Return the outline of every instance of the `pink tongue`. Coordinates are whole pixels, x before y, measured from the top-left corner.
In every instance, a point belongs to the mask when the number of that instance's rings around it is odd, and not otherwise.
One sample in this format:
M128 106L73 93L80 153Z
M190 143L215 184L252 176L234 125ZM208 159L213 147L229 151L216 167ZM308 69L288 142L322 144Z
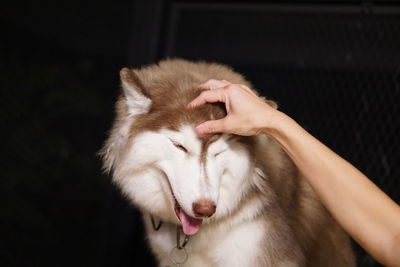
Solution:
M187 235L192 235L196 234L199 230L202 224L203 219L199 219L193 218L187 215L183 210L184 209L179 208L179 217L182 224L183 230L183 232Z

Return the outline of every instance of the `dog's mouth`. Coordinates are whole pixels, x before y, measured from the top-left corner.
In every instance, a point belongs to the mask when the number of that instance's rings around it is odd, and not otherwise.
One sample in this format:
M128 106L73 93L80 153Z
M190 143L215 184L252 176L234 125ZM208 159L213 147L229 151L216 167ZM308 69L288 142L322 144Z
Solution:
M162 172L167 181L169 186L170 192L174 201L174 210L176 215L178 219L181 223L183 232L187 235L194 235L200 230L203 220L203 219L198 218L194 218L188 215L183 209L179 203L176 198L168 177L165 172Z
M177 201L174 197L175 201L175 213L182 225L182 229L185 234L188 235L194 235L200 230L203 220L204 219L194 218L188 215L181 207Z

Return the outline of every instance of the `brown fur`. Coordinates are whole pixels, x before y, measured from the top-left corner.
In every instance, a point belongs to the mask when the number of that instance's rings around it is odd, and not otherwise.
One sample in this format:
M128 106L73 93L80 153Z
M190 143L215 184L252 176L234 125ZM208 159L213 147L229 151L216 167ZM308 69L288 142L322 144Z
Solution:
M264 222L270 229L278 229L263 242L265 254L254 266L272 266L282 258L291 259L299 259L299 254L295 247L299 245L304 258L300 265L312 267L329 266L335 267L344 266L355 266L354 258L348 237L340 228L320 203L315 194L289 158L276 143L265 137L245 137L233 136L230 142L236 142L248 147L254 162L254 167L260 168L266 175L255 180L253 189L248 192L233 215L240 212L255 199L262 199L265 203L265 207L260 216L264 215L269 220ZM142 94L153 101L148 112L138 115L130 127L128 139L132 139L136 135L141 132L150 130L155 131L164 127L177 130L180 125L189 123L194 126L206 120L222 118L227 114L222 104L208 104L193 110L186 109L186 105L202 91L197 86L211 79L222 79L251 86L242 76L234 72L226 66L201 62L195 63L182 60L168 60L138 70L124 69L120 72L122 81L132 85ZM117 102L117 118L111 135L115 135L126 121L128 113L123 95ZM216 136L203 137L203 152L207 148L208 144L214 141ZM108 154L115 144L106 143L104 154ZM119 148L117 153L124 153L123 148ZM225 223L223 219L217 223ZM272 105L276 103L268 100ZM113 162L108 165L116 164Z

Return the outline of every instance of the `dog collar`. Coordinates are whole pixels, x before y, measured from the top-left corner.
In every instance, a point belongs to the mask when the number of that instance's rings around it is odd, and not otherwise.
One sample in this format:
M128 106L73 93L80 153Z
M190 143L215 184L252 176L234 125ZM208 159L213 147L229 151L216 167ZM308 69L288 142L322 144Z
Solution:
M182 266L188 259L189 255L186 246L189 242L190 236L183 234L184 236L182 243L181 240L181 233L183 233L182 228L179 224L176 228L176 246L173 247L170 252L169 255L170 260L178 267ZM163 221L160 220L157 224L153 216L151 215L150 214L150 218L152 226L154 231L159 231L163 225ZM164 267L168 267L170 266L166 266Z

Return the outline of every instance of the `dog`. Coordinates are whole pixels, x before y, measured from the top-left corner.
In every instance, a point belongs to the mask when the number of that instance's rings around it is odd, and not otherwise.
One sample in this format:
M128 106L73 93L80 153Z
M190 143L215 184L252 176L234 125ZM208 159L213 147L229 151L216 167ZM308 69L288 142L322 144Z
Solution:
M195 109L188 109L187 104L202 92L199 85L210 79L226 80L253 88L245 78L225 65L203 62L192 62L180 59L169 59L138 69L123 68L120 73L122 85L122 92L116 103L116 118L108 139L101 151L104 169L112 173L113 181L121 191L142 213L149 244L160 266L219 267L292 267L296 266L319 267L339 267L356 266L349 238L326 211L311 188L285 152L273 139L265 135L247 137L227 134L215 134L199 137L194 130L195 126L206 120L223 118L227 114L223 104L208 104ZM275 102L268 100L269 104L276 107Z

